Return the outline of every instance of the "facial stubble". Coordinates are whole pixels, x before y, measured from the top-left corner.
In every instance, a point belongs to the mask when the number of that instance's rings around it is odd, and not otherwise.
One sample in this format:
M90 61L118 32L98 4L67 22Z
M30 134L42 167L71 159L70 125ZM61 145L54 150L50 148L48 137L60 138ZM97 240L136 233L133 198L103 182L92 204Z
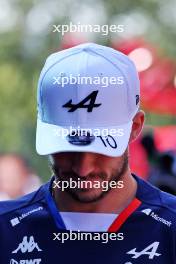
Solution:
M100 181L108 181L108 182L112 181L118 183L118 181L123 181L123 176L127 170L128 168L128 154L126 150L125 152L121 158L121 162L118 168L112 170L112 174L108 176L105 172L97 173L99 174L91 173L86 176L86 181L93 180L95 177L100 179ZM85 194L89 192L89 191L85 189L76 189L68 188L63 191L65 191L76 201L80 202L81 203L87 203L96 202L103 198L108 193L112 190L110 186L109 187L106 191L101 190L101 191L97 196L97 193L92 194L94 195ZM81 176L77 175L76 173L72 171L66 172L62 172L58 165L53 162L49 159L49 165L51 169L54 174L56 182L57 181L63 181L68 180L68 182L71 177L73 181L78 181L78 178L82 180ZM85 177L83 180L85 181ZM60 191L62 190L57 190Z

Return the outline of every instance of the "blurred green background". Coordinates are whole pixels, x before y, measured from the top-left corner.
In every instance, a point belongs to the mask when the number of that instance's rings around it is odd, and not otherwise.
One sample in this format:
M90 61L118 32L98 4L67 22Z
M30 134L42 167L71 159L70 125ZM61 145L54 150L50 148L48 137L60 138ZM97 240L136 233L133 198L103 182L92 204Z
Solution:
M176 53L176 18L175 14L176 6L176 1L152 0L145 1L135 0L131 1L127 0L121 0L75 1L67 0L63 1L49 0L0 0L0 136L0 152L15 152L24 155L29 161L31 165L45 181L50 176L46 158L37 155L35 149L36 104L36 91L39 74L47 56L51 53L59 50L63 36L58 33L53 33L53 24L68 24L71 20L73 23L92 24L124 24L125 28L123 35L113 33L107 36L103 36L98 33L91 33L86 35L87 40L109 45L111 40L137 36L138 37L143 36L166 56L175 59ZM167 115L163 120L163 116L153 113L147 113L147 124L176 124L176 117Z

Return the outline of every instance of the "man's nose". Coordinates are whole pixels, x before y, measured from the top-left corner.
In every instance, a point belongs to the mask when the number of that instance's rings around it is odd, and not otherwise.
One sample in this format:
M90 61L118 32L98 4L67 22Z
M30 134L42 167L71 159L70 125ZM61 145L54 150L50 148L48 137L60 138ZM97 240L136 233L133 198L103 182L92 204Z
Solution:
M78 152L80 153L75 153L75 157L72 169L75 173L81 177L85 177L94 170L94 157L93 153L82 153Z

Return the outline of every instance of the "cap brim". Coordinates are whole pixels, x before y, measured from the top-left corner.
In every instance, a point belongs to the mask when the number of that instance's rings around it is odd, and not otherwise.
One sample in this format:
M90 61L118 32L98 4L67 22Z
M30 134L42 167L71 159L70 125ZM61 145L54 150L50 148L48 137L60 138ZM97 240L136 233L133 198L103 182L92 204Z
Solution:
M60 131L64 128L55 125L42 122L39 118L37 121L36 144L36 150L38 154L42 155L46 155L63 152L88 152L97 153L113 157L117 157L122 155L125 151L128 145L129 140L132 126L132 120L128 123L117 126L113 126L112 129L116 129L116 132L119 128L123 131L123 135L116 135L105 137L94 136L96 137L90 144L86 145L79 145L71 144L68 140L67 135L63 136L64 133L60 135L58 135L56 131ZM108 128L110 132L111 128Z

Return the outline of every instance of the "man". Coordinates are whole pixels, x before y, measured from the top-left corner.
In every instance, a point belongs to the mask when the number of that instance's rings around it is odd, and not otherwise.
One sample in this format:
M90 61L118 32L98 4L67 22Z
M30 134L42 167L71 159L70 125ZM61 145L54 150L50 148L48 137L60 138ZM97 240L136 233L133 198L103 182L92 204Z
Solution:
M38 87L38 111L36 145L37 152L42 155L49 155L49 162L54 175L51 180L37 191L14 201L1 203L0 224L0 263L71 263L81 263L85 261L95 263L151 263L170 264L176 262L175 239L175 231L176 201L175 197L161 191L145 182L130 172L128 161L128 145L137 138L142 129L144 121L144 114L139 108L139 81L135 67L131 60L123 54L110 48L91 43L87 43L51 55L47 60L40 76Z

